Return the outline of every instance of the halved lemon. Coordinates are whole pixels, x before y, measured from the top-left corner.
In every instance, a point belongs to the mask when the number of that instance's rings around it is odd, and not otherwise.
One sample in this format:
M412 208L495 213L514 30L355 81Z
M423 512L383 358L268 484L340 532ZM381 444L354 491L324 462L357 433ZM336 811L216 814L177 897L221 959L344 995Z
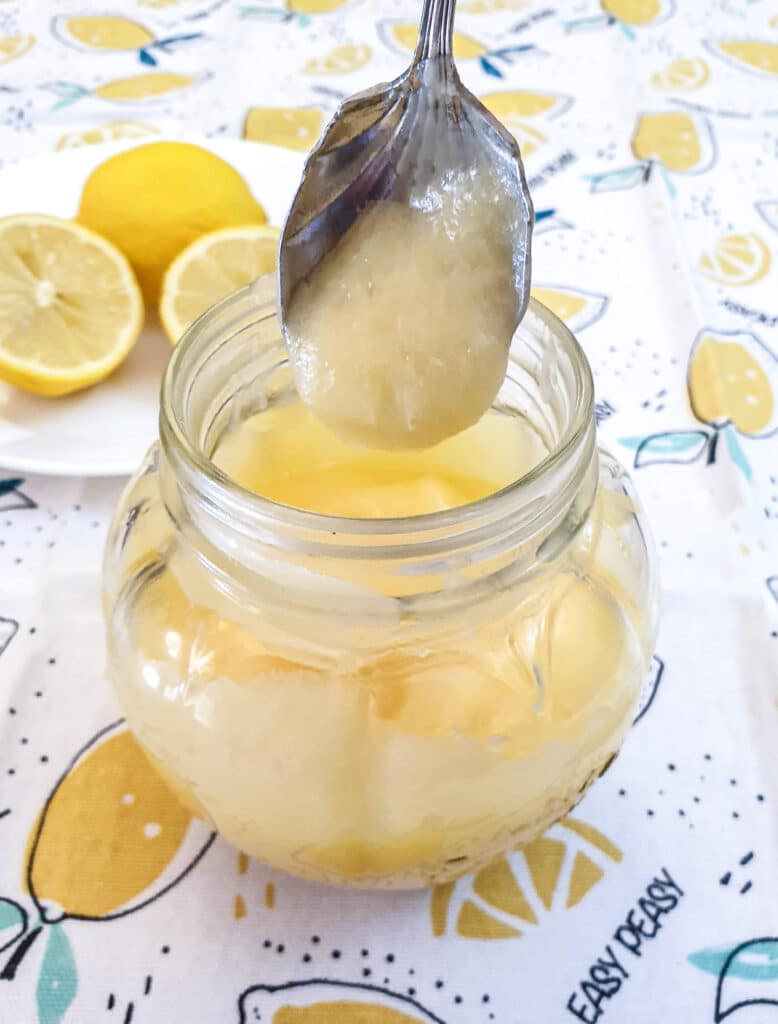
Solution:
M39 395L58 396L85 388L106 377L126 358L142 329L144 308L139 286L128 261L112 244L80 224L50 216L26 214L0 218L0 379Z
M161 321L172 343L176 343L189 325L216 302L264 274L274 272L276 268L279 230L265 224L221 229L201 236L180 253L167 270L163 283L159 309Z
M717 283L736 286L751 284L760 280L768 273L771 263L771 254L768 245L755 233L728 234L717 240L711 249L701 255L698 266L705 276Z

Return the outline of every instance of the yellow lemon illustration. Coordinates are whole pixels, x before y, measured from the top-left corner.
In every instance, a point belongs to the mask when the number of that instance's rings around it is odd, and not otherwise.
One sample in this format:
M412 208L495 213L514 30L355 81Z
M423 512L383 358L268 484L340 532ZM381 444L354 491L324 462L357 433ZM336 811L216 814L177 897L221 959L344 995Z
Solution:
M352 0L287 0L287 9L293 13L314 15L331 13L341 9L354 1Z
M710 127L703 118L683 112L641 113L630 143L636 157L645 160L658 160L668 171L683 172L698 172L710 165L713 159L713 142Z
M336 47L320 58L312 58L303 67L303 73L314 75L333 75L348 74L360 69L369 63L373 52L370 47L364 44L346 44Z
M778 393L778 357L759 341L756 336L747 332L714 332L706 329L701 332L692 347L688 373L688 388L691 405L696 416L703 422L715 425L730 423L743 435L758 436L772 432L778 419L777 399Z
M239 997L240 1024L253 1024L258 1021L274 1024L427 1024L441 1021L408 995L390 992L373 985L333 981L305 981L278 986L259 985L249 989Z
M54 18L52 25L52 33L63 42L81 49L113 52L139 49L153 42L155 38L154 34L140 23L121 16L101 15L97 16L62 16Z
M662 69L651 76L651 82L655 87L668 90L687 91L694 91L704 86L710 78L710 71L707 63L703 58L695 57L693 58L683 58L671 62Z
M378 23L378 30L379 34L386 44L391 48L405 56L414 52L417 44L419 27L417 23L409 23L386 20ZM454 56L458 60L463 60L485 56L488 52L488 48L480 41L468 35L455 31L453 41Z
M440 886L433 890L430 909L433 934L439 937L452 930L464 938L483 939L504 939L520 937L530 927L538 924L544 914L563 906L568 909L577 905L603 877L610 863L619 863L623 857L620 849L598 830L587 823L566 817L542 836L520 848L517 854L500 857L473 876Z
M672 6L670 0L601 0L601 7L606 13L631 26L646 26L666 17L672 12Z
M759 235L752 233L741 234L729 234L717 240L712 249L702 254L699 261L700 271L715 283L737 286L749 285L763 279L771 267L771 250Z
M570 97L557 94L525 91L489 93L480 97L481 101L491 113L496 116L514 136L519 144L523 157L528 157L546 141L546 137L536 125L527 123L528 119L544 119L558 115L568 108L572 102Z
M77 219L112 241L130 259L147 302L157 302L163 275L174 258L200 235L223 227L265 223L266 215L240 174L226 162L199 146L177 142L152 142L125 151L100 164L86 180Z
M538 284L532 288L531 293L534 298L553 312L575 333L596 322L604 313L609 300L604 294L592 293L572 288L542 285Z
M159 777L130 733L119 725L104 731L78 756L52 794L34 828L29 845L27 883L45 922L53 922L65 917L103 919L129 912L151 901L180 879L210 844L212 837L188 812Z
M61 136L56 145L56 149L60 150L108 142L141 138L158 134L157 129L152 126L139 122L118 120L105 123L97 127L80 131L68 132Z
M710 51L726 59L731 63L745 70L773 76L778 75L778 43L755 40L711 40L704 43Z
M0 37L0 65L8 63L22 56L30 50L34 45L36 40L34 35L14 35L16 36Z
M204 81L208 76L204 74L196 75L166 72L150 72L129 77L113 80L94 89L92 93L97 98L120 103L140 103L152 101L180 92Z
M321 109L310 107L293 108L273 107L253 107L248 110L244 123L243 135L245 139L305 152L312 148L319 136L324 124L324 114Z

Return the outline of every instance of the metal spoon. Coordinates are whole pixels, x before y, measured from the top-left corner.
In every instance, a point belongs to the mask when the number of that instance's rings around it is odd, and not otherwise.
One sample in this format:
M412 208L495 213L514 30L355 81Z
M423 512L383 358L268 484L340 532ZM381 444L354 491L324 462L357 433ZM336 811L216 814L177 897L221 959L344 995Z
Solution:
M453 60L453 29L455 0L425 0L416 51L410 67L393 82L376 86L343 102L308 159L282 233L279 259L280 305L282 325L296 287L340 241L368 203L388 199L410 203L423 197L429 185L450 168L465 168L487 160L516 199L516 222L514 262L517 297L516 326L523 316L530 296L530 247L533 213L518 144L504 126L462 85Z

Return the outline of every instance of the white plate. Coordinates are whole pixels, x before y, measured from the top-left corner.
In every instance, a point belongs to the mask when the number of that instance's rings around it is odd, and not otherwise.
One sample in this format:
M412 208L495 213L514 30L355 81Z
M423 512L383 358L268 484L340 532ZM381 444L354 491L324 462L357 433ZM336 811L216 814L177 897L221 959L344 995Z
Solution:
M148 325L125 363L107 380L86 391L61 399L42 399L0 383L0 469L64 475L124 475L133 472L157 434L158 398L161 375L172 348L160 328ZM116 153L152 141L146 140L91 146L44 155L0 169L0 216L34 211L71 218L76 213L85 179L97 165ZM195 142L230 163L243 175L273 224L281 225L300 177L304 158L301 154L257 143L229 139L213 140L195 138L184 140Z

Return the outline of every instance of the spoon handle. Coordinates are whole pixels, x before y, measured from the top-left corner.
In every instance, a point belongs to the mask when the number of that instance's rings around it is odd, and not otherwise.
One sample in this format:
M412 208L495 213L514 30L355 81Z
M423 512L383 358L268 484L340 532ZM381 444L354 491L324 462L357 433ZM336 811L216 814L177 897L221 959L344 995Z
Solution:
M430 58L441 57L453 59L453 26L456 0L425 0L420 25L419 37L413 61L414 66Z

